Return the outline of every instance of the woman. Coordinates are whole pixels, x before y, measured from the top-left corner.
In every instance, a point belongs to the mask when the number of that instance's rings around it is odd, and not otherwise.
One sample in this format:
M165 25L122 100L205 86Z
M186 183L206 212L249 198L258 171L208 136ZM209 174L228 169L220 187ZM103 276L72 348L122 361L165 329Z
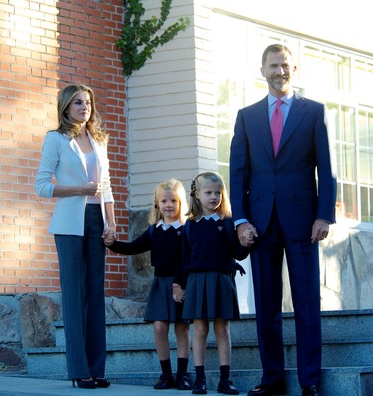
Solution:
M107 148L108 135L101 129L101 119L96 111L93 91L89 87L82 85L69 85L61 91L58 100L58 128L47 133L43 146L41 159L35 182L35 189L39 196L47 198L58 198L48 231L54 235L59 261L63 317L66 340L66 353L68 377L81 388L109 387L111 382L104 378L106 349L104 285L106 248L102 238L115 233L116 226L113 207L114 203L110 182ZM51 183L54 176L56 183Z

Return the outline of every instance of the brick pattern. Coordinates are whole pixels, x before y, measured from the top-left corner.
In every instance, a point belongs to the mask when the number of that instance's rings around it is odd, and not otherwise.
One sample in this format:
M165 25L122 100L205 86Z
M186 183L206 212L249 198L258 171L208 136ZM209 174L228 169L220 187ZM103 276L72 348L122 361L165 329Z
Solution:
M47 131L57 126L56 102L58 90L70 83L80 82L91 86L94 90L99 111L110 135L109 148L112 182L116 203L116 215L119 232L128 234L127 189L127 147L125 107L126 93L120 54L115 45L115 40L120 34L123 18L123 2L119 0L82 0L78 2L47 0L18 1L0 0L0 46L1 52L0 75L0 293L9 294L60 290L58 264L53 238L47 231L50 217L54 207L54 200L41 199L34 193L33 184L40 157L42 143ZM125 257L108 254L107 263L106 291L108 295L125 296L127 287L127 265Z

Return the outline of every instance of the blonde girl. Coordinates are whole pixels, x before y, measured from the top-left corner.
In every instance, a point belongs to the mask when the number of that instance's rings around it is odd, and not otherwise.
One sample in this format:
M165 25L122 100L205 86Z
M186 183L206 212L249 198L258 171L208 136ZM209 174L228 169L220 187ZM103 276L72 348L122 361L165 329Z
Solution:
M182 240L182 229L185 222L187 209L185 190L181 182L175 179L171 179L158 184L155 190L152 209L149 214L150 227L134 241L130 242L113 241L108 237L104 243L114 252L123 254L132 255L150 251L151 255L151 264L154 268L154 275L146 309L145 320L153 323L156 349L160 364L162 373L155 385L154 389L163 389L176 388L182 390L191 390L191 385L187 370L190 349L189 326L188 322L182 320L182 311L183 305L173 300L172 287L176 271L181 262ZM177 364L176 383L172 374L169 339L168 340L169 326L173 321L177 342Z
M206 342L209 331L209 321L212 320L217 343L220 367L220 380L218 386L218 393L234 395L240 393L230 379L231 341L230 337L229 320L239 319L239 309L234 276L237 267L235 259L243 260L248 254L248 249L241 246L238 241L231 219L230 203L223 180L216 172L206 172L197 176L191 183L190 210L186 213L189 217L184 227L182 272L186 279L183 319L194 321L193 349L196 377L192 392L194 394L207 394L205 371L204 367L206 348ZM180 273L176 283L183 285ZM175 295L178 288L175 284Z

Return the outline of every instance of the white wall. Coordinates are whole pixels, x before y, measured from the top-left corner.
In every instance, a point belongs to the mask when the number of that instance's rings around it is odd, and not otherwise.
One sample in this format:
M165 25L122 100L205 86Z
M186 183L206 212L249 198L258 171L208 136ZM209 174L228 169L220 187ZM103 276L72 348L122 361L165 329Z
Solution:
M189 17L192 23L185 32L180 32L172 41L157 49L152 59L148 61L142 69L133 73L128 80L128 128L130 209L136 210L146 208L151 202L151 194L156 184L170 177L175 177L181 180L188 191L191 180L200 172L206 170L216 170L215 105L213 76L210 74L213 48L211 33L211 1L173 0L169 23L173 23L180 17ZM160 0L144 0L143 4L147 10L147 17L159 14Z

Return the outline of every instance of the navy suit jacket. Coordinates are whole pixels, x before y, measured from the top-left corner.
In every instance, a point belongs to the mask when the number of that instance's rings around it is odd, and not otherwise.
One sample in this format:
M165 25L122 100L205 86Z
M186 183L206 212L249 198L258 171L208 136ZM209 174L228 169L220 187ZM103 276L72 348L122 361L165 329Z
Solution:
M230 194L234 221L245 218L257 228L259 236L263 235L269 223L272 211L275 204L281 225L289 236L296 240L307 240L311 239L312 225L316 219L322 219L331 223L335 222L336 181L332 164L332 151L327 128L325 107L320 103L304 98L295 93L294 98L282 134L277 157L274 158L268 111L268 97L238 111L231 147L230 164ZM317 181L315 172L317 169Z

